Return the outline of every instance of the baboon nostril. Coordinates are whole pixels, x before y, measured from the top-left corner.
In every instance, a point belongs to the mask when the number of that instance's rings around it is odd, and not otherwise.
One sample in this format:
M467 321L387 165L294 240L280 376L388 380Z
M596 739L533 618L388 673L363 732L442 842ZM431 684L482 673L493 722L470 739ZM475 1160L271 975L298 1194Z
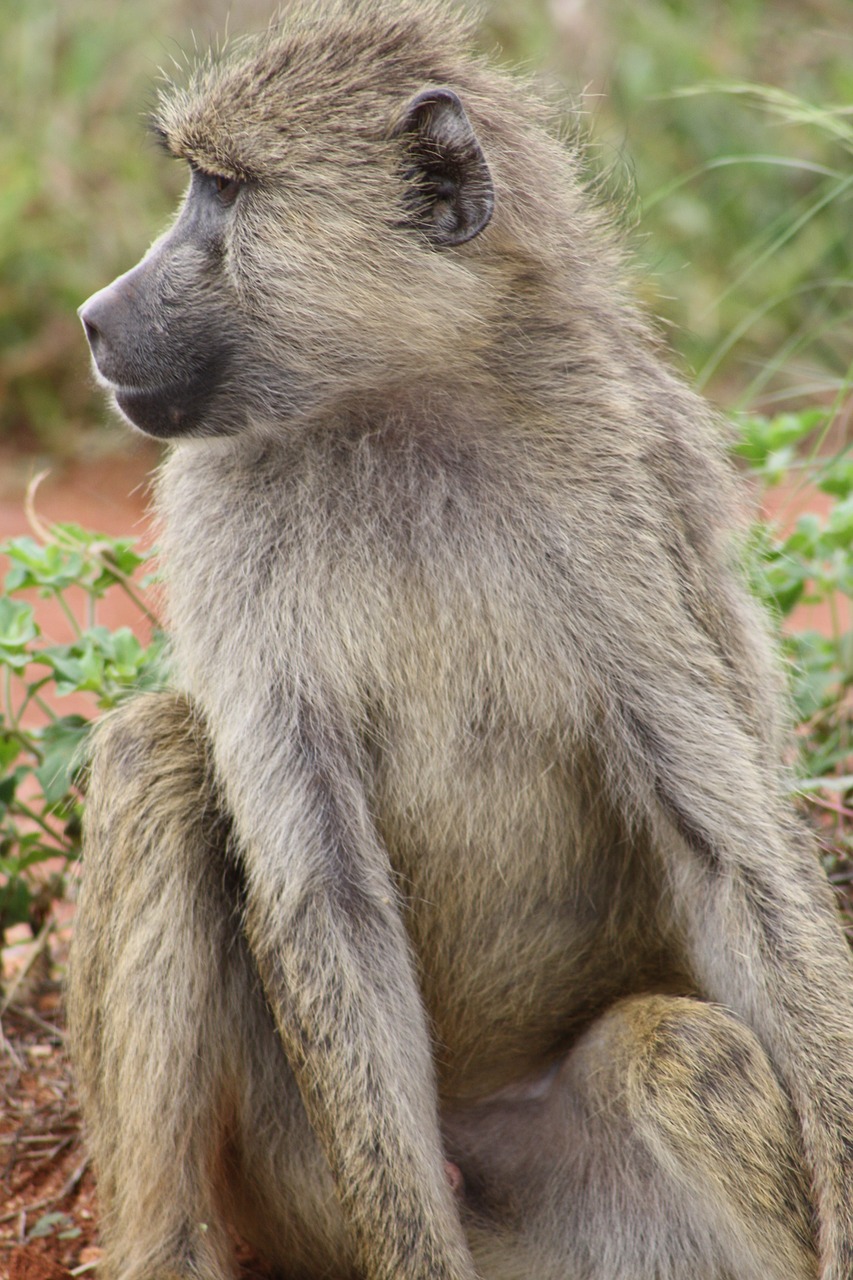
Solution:
M77 313L83 326L90 348L94 351L97 343L100 339L101 335L99 328L92 318L92 310L88 304L82 304Z
M100 338L100 332L95 324L88 320L81 317L88 342L93 351Z

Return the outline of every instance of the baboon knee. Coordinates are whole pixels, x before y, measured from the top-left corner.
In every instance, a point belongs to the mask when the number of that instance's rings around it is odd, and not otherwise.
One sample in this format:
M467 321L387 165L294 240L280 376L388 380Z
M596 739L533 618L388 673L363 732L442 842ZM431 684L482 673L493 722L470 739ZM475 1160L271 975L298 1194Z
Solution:
M754 1033L731 1014L695 999L662 997L640 997L622 1002L605 1015L580 1048L573 1069L584 1071L586 1087L602 1102L603 1088L624 1112L631 1131L694 1205L701 1206L701 1218L718 1222L720 1233L737 1237L747 1229L758 1251L762 1240L768 1259L789 1250L793 1274L803 1274L803 1259L814 1259L814 1235L809 1193L793 1109Z
M171 777L178 783L185 784L189 776L200 782L205 764L205 749L196 714L187 698L183 694L169 692L143 695L123 704L100 722L95 730L90 761L90 790L101 788L109 791L112 800L126 796L132 801L140 787L167 783Z
M787 1162L797 1159L792 1108L754 1032L732 1015L712 1005L687 997L639 996L618 1002L590 1029L571 1057L571 1071L584 1077L585 1087L595 1095L602 1089L612 1098L614 1088L641 1131L660 1132L675 1151L683 1150L686 1156L697 1133L702 1146L713 1145L748 1168L758 1165L769 1152L765 1136L785 1141Z
M138 863L148 877L163 849L169 858L200 845L223 846L227 835L199 720L189 701L180 694L164 693L141 696L112 712L96 729L90 760L87 805L84 821L87 877L98 877L98 864L124 863L123 879L129 877L132 866Z

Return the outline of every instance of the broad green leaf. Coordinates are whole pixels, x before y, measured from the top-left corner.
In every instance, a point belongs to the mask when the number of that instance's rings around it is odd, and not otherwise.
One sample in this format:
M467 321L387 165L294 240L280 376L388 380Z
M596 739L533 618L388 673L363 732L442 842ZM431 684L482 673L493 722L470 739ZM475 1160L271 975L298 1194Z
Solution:
M91 723L78 714L60 718L45 728L41 741L44 757L42 763L35 772L41 786L46 805L52 806L58 803L68 792L72 782L73 773L80 764L81 750L89 734Z
M13 600L6 596L0 596L0 661L5 661L6 657L20 653L39 636L40 631L35 621L32 606L24 602Z

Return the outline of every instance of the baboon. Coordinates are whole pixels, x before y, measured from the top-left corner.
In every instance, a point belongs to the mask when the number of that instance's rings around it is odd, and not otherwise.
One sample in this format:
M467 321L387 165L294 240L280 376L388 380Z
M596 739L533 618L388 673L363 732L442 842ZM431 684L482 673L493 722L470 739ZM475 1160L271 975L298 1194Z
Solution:
M787 797L785 712L778 663L737 568L738 491L715 417L670 369L630 298L620 249L585 192L581 162L558 140L530 89L469 52L467 23L439 0L306 0L264 34L204 61L161 97L155 128L169 151L189 164L190 186L176 222L137 265L80 309L98 373L131 425L172 443L158 483L175 687L139 697L105 720L93 755L82 894L70 972L71 1041L104 1213L105 1274L115 1280L233 1277L232 1229L291 1280L471 1280L844 1280L853 1274L853 974L826 882Z

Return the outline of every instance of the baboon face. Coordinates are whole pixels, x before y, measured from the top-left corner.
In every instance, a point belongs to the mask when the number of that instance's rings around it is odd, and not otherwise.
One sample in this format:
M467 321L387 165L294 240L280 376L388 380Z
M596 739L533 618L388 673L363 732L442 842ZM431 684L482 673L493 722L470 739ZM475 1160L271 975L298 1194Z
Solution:
M277 57L253 99L229 94L229 81L208 68L203 123L193 94L169 100L156 127L167 148L190 164L191 182L177 221L135 268L89 299L80 310L98 375L131 425L155 437L230 435L245 429L276 429L319 408L327 412L338 396L411 381L426 363L447 360L477 310L469 296L477 277L460 266L455 249L476 237L491 219L494 196L488 167L461 99L449 88L428 89L369 106L356 98L346 111L330 109L324 138L309 137L294 125L307 103L286 91L294 73L280 47ZM435 315L435 296L447 299L441 315Z
M80 312L98 374L108 385L122 414L141 431L156 437L229 433L240 428L243 416L239 400L228 393L235 383L246 338L233 288L223 265L239 185L195 170L181 213L171 231L157 242L138 265L86 301Z

